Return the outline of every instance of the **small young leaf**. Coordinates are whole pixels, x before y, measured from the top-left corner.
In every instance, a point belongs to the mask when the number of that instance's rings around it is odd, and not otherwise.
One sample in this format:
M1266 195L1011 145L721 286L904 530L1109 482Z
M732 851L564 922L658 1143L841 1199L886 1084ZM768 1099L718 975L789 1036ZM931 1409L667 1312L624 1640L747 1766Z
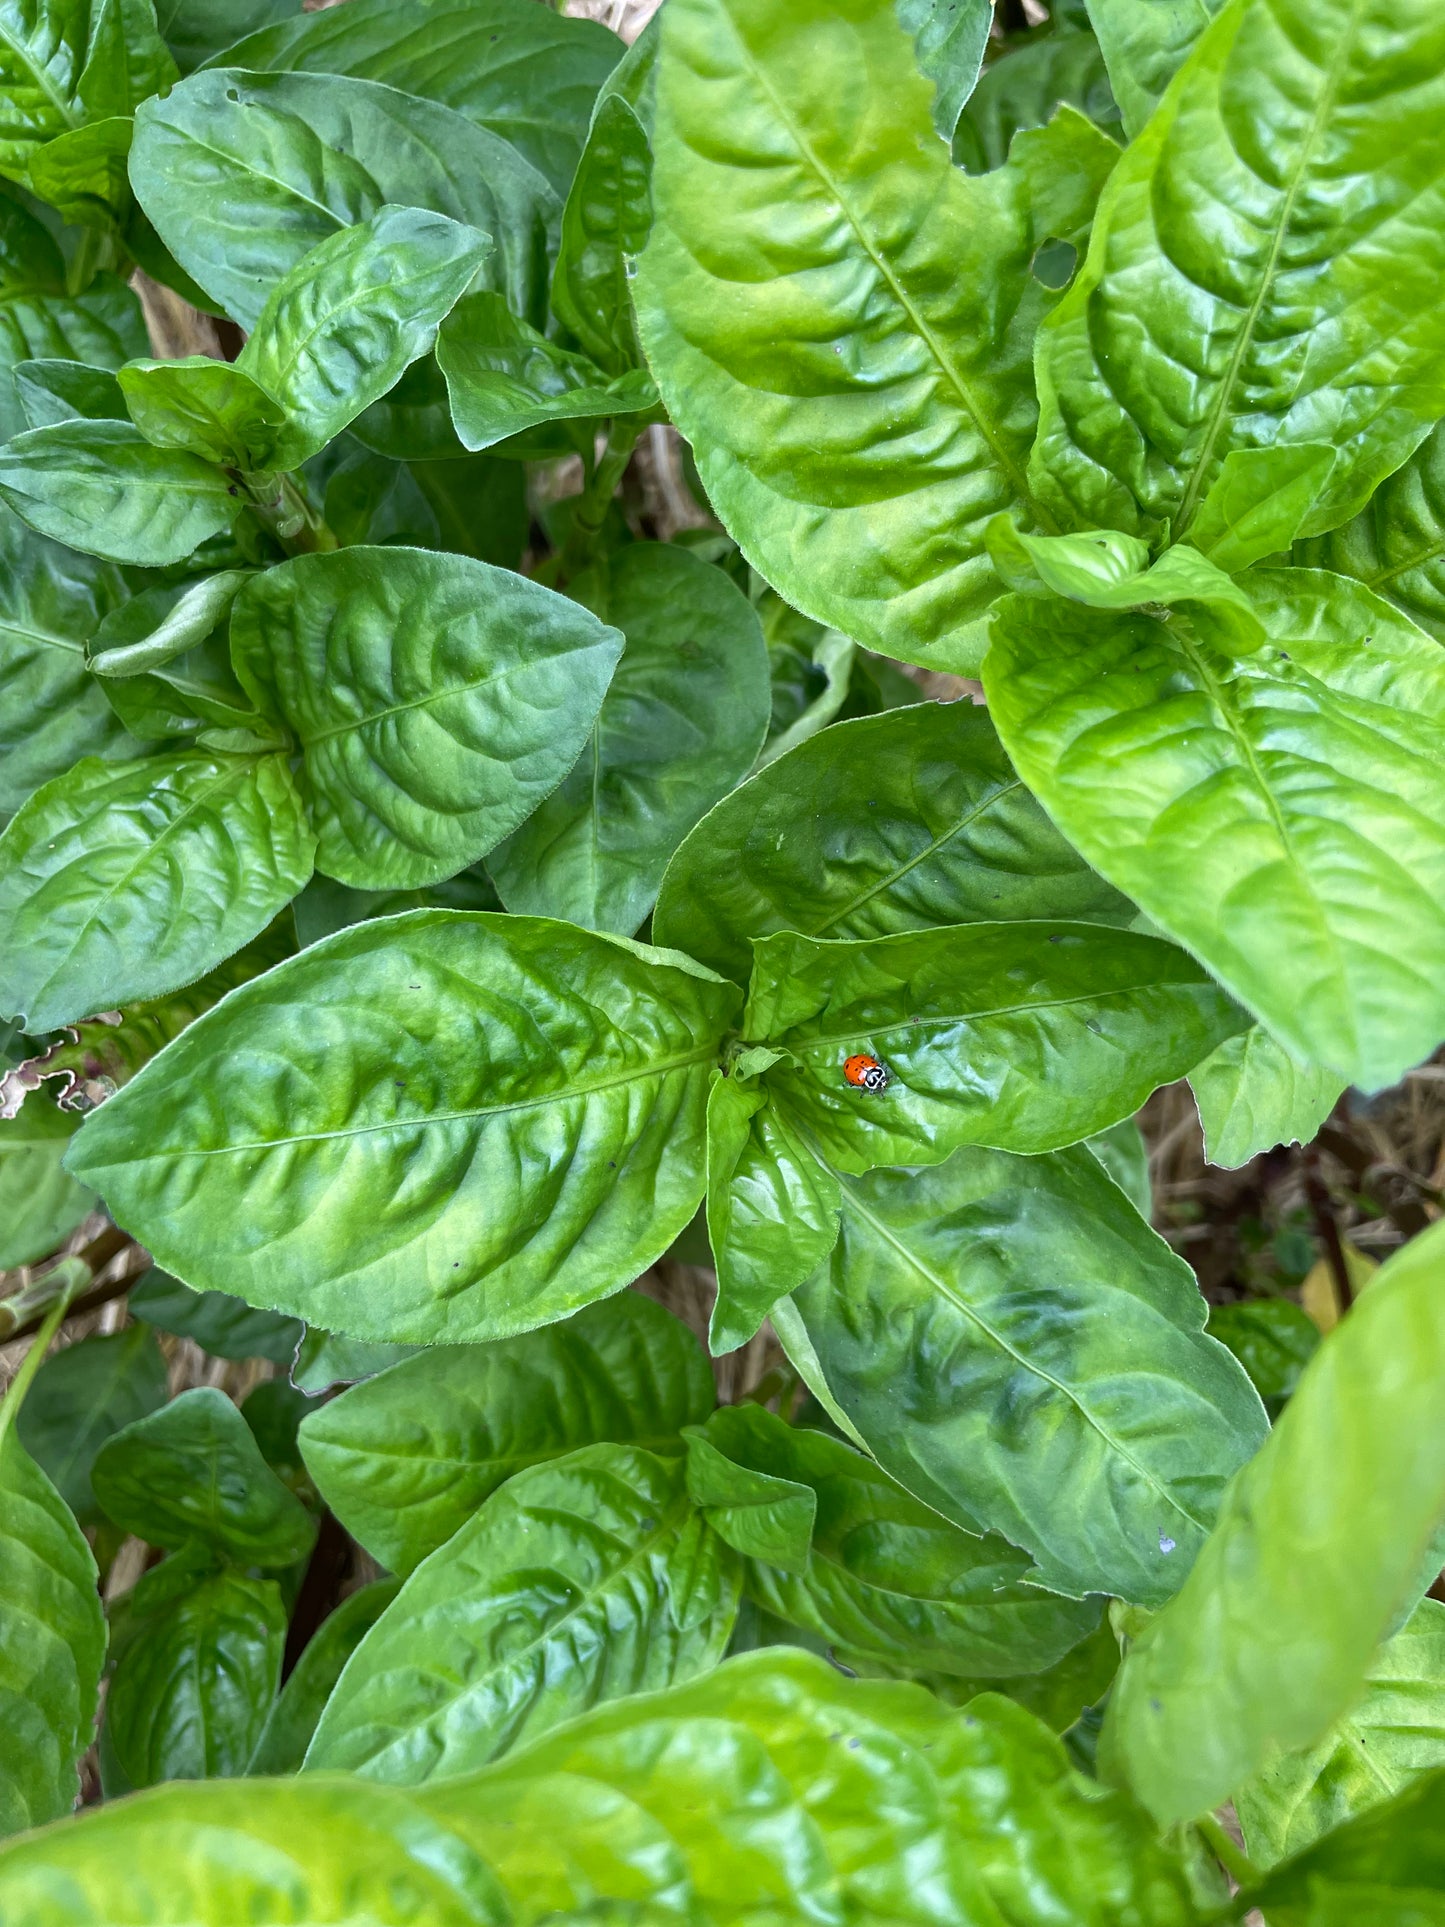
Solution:
M600 366L613 373L642 364L631 297L630 265L646 244L652 223L651 188L652 152L646 126L658 44L658 23L645 30L605 83L594 110L585 145L564 206L552 295L553 311Z
M1224 459L1217 479L1202 500L1190 532L1190 542L1220 568L1235 573L1274 554L1287 554L1333 466L1336 451L1327 444L1287 443L1274 447L1232 450Z
M56 209L66 222L112 233L121 225L131 202L127 166L134 122L128 114L95 121L62 134L32 152L26 178L28 187L40 199Z
M49 426L68 420L126 420L125 398L117 377L108 370L69 359L52 358L17 361L13 371L16 392L29 428Z
M1300 1063L1260 1024L1223 1041L1189 1076L1204 1133L1208 1162L1236 1169L1261 1152L1280 1144L1311 1143L1343 1092L1344 1082L1335 1073Z
M750 1435L736 1437L737 1425L725 1423L720 1430L716 1426L687 1428L687 1491L712 1528L725 1542L750 1559L762 1560L786 1574L801 1576L808 1571L817 1507L817 1495L809 1484L762 1467L758 1451L749 1452ZM752 1408L762 1421L771 1417L759 1408Z
M185 450L223 466L247 469L265 468L285 416L281 403L261 386L242 367L200 355L174 360L136 360L121 370L118 380L130 418L148 441L158 448Z
M68 1175L60 1162L79 1119L38 1096L24 1105L17 1116L0 1119L0 1270L30 1264L53 1253L97 1205L95 1195Z
M178 586L148 589L108 613L95 628L87 660L92 673L103 677L127 678L167 669L209 637L226 617L249 574L248 570L224 570Z
M914 39L917 61L926 77L934 83L933 123L943 142L951 144L957 122L978 81L993 19L991 0L921 0L896 0L898 17Z
M140 1325L113 1335L88 1337L53 1354L42 1366L27 1395L17 1423L19 1439L84 1526L98 1523L102 1515L91 1486L91 1470L98 1451L110 1436L165 1404L167 1393L167 1367L153 1334ZM40 1106L28 1105L22 1117Z
M156 448L131 423L72 420L18 434L0 448L0 495L30 526L58 541L112 561L157 567L183 561L208 539L228 527L241 504L222 470L183 450Z
M1061 104L1068 103L1117 139L1120 115L1110 87L1102 51L1093 33L1065 27L1055 8L1055 29L1043 35L1019 39L985 68L954 129L952 148L954 162L973 173L986 173L1005 164L1016 133L1047 125Z

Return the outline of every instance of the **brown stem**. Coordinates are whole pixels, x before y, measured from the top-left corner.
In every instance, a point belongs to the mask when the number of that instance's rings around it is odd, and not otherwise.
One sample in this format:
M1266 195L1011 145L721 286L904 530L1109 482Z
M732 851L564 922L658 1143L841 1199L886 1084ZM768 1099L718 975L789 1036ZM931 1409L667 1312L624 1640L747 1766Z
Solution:
M1341 1315L1348 1311L1355 1300L1345 1252L1329 1191L1322 1175L1319 1152L1312 1146L1305 1150L1303 1159L1305 1190L1316 1233L1321 1243L1332 1279Z
M328 1509L321 1517L317 1540L298 1594L288 1630L283 1659L282 1680L289 1677L310 1640L337 1603L350 1555L350 1544L346 1534Z

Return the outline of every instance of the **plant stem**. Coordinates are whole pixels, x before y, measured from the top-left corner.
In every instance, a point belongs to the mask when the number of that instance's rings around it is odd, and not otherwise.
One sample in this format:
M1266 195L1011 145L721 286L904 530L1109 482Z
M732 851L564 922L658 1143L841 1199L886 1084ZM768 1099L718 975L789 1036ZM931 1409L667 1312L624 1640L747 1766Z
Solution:
M607 446L576 502L569 531L557 563L556 578L560 582L575 574L591 560L611 502L625 472L641 432L638 427L628 426L619 430L615 423L609 423Z
M238 473L236 478L249 499L249 504L258 521L291 556L337 550L340 545L334 532L313 507L294 477L283 472L269 479L269 489L259 478Z
M0 1409L0 1441L18 1416L26 1394L68 1309L70 1294L62 1293L55 1301L32 1343L16 1376L12 1381Z
M1201 1836L1227 1873L1242 1889L1258 1881L1259 1871L1217 1818L1211 1814L1198 1819L1195 1823Z

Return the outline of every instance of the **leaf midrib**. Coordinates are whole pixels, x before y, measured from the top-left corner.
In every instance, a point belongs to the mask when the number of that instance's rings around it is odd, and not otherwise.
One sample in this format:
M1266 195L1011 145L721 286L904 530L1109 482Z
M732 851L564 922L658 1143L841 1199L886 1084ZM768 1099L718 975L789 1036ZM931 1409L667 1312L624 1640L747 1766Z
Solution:
M64 99L53 85L47 72L38 65L29 49L4 25L0 23L0 41L9 47L17 62L29 72L35 84L65 121L69 129L74 130L81 125L81 117ZM41 141L23 143L42 146Z
M1202 991L1209 989L1207 982L1155 978L1140 984L1130 984L1106 990L1087 991L1066 997L1050 998L981 1010L951 1013L927 1019L901 1017L887 1024L869 1026L868 1034L882 1037L901 1030L913 1035L956 1024L968 1024L1037 1011L1048 1011L1090 1004L1100 1005L1139 995L1147 991L1179 989ZM789 1047L797 1056L806 1056L824 1050L835 1050L856 1042L860 1034L861 1023L842 1033L814 1038ZM785 1041L791 1033L785 1031L777 1041Z

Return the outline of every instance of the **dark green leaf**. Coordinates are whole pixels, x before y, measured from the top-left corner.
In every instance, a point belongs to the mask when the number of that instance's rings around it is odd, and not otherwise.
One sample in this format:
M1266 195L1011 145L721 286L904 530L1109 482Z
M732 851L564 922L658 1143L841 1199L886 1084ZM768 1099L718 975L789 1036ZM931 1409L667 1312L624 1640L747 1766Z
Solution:
M711 1669L726 1647L738 1604L738 1561L703 1521L688 1498L683 1462L622 1445L597 1445L517 1474L446 1544L419 1567L352 1656L322 1716L306 1762L308 1769L347 1770L405 1786L456 1775L489 1762L601 1701L663 1686Z
M1263 1299L1212 1306L1206 1329L1237 1357L1249 1375L1273 1420L1296 1390L1301 1375L1320 1342L1320 1331L1299 1305L1286 1299Z
M16 392L28 427L41 427L72 419L125 420L126 414L125 399L117 378L108 370L72 360L53 358L17 362L13 372Z
M315 877L292 906L302 948L355 924L416 909L436 908L500 911L501 903L483 865L477 865L427 888L410 891L359 891L322 876Z
M29 188L41 200L54 207L66 222L112 233L121 223L130 203L127 163L134 125L129 113L91 122L52 139L32 152L26 177Z
M92 672L103 677L129 678L153 671L172 671L177 661L206 640L226 617L249 572L235 569L221 571L188 583L148 589L106 614L94 631L88 662Z
M352 1384L378 1374L416 1354L418 1348L402 1344L369 1343L311 1327L305 1329L292 1372L292 1382L307 1395L315 1395L339 1386Z
M401 1582L397 1579L378 1580L349 1595L328 1617L312 1637L271 1708L247 1768L250 1775L298 1773L323 1710L356 1646L395 1598Z
M185 450L223 466L256 469L265 467L286 414L279 400L262 387L241 367L201 355L175 360L137 360L123 368L118 381L130 418L148 441L159 448Z
M953 158L972 172L984 172L1004 165L1017 132L1046 125L1061 104L1069 104L1114 135L1120 120L1098 42L1090 32L1058 30L1015 46L985 68L953 131Z
M1149 1165L1149 1150L1137 1123L1132 1119L1125 1119L1118 1124L1085 1140L1085 1144L1147 1223L1153 1215L1153 1201Z
M109 1436L161 1407L167 1396L167 1366L153 1335L141 1325L117 1334L85 1338L48 1357L31 1386L17 1422L18 1437L83 1525L98 1524L101 1514L91 1487L91 1470L97 1452ZM21 1116L40 1108L32 1103Z
M993 19L992 0L896 0L898 17L914 39L917 61L925 76L934 83L933 123L942 140L951 143L960 114L977 85Z
M765 1075L768 1094L829 1161L856 1172L881 1164L938 1163L963 1143L1034 1153L1073 1143L1133 1114L1153 1089L1180 1076L1247 1020L1185 952L1154 938L1081 923L968 924L850 942L827 942L783 932L760 941L742 1029L748 1038L784 1054ZM844 1074L848 1058L869 1054L887 1069L886 1089L856 1089Z
M1003 1678L961 1678L935 1672L918 1676L945 1704L965 1708L981 1692L1002 1694L1034 1715L1055 1733L1063 1734L1103 1701L1117 1672L1120 1656L1119 1642L1106 1614L1095 1632L1075 1646L1052 1667L1040 1672Z
M488 867L504 903L513 911L559 916L588 927L630 936L650 911L669 858L700 817L750 770L766 733L771 702L767 653L755 613L725 574L672 545L640 543L628 546L572 586L570 592L625 635L625 647L581 756L560 786L489 859ZM696 955L691 931L678 947Z
M983 543L987 520L1013 506L1035 518L1025 472L1034 430L1033 335L1057 297L1031 271L1044 241L1079 239L1118 153L1112 143L1071 110L1017 140L1009 165L981 179L959 173L930 127L930 93L890 0L868 0L842 11L827 0L671 0L664 20L653 143L656 220L634 284L644 348L672 417L692 444L711 504L759 571L796 607L882 653L929 667L975 673L986 637L983 620L999 589Z
M531 581L469 558L401 549L363 548L297 558L252 580L234 608L231 631L234 666L253 701L293 729L303 748L301 778L318 834L317 865L339 880L359 887L419 887L446 877L481 856L525 818L567 773L592 726L624 640L579 605Z
M239 506L225 473L193 454L153 446L131 423L73 421L27 431L0 447L0 494L13 510L39 532L77 549L115 561L157 567L185 560L204 541L228 527Z
M559 1323L491 1345L434 1349L384 1372L311 1413L302 1427L301 1442L307 1468L334 1514L382 1565L404 1575L453 1536L495 1489L518 1472L595 1443L635 1444L654 1452L677 1449L682 1427L703 1421L715 1402L712 1378L697 1342L679 1320L636 1292L624 1291Z
M314 842L283 755L243 758L195 750L113 766L89 757L39 791L14 818L0 841L0 919L11 936L0 971L0 1008L24 1018L30 1031L45 1031L129 1001L159 997L196 980L262 931L309 877Z
M95 1195L68 1175L60 1163L78 1119L38 1096L23 1105L17 1117L0 1118L0 1270L30 1264L53 1253L97 1206Z
M1232 1487L1215 1530L1179 1597L1143 1629L1124 1663L1105 1730L1117 1768L1161 1821L1195 1815L1217 1804L1280 1751L1314 1744L1359 1696L1375 1652L1406 1604L1445 1510L1445 1434L1439 1424L1439 1389L1445 1369L1445 1326L1440 1317L1445 1228L1437 1225L1393 1257L1316 1352L1266 1444Z
M1106 55L1113 89L1122 109L1126 130L1131 138L1138 134L1174 75L1211 19L1222 10L1226 0L1088 0L1089 17Z
M273 289L318 244L338 231L365 222L387 205L421 207L493 236L489 284L505 295L514 310L541 325L559 204L549 184L506 142L451 110L373 82L322 73L249 73L221 68L194 74L163 99L149 101L138 113L130 176L138 199L177 262L245 328L254 328Z
M262 1358L289 1366L305 1329L300 1321L253 1309L242 1300L222 1291L197 1292L158 1268L151 1269L131 1291L128 1304L133 1315L160 1330L191 1339L212 1356L233 1359Z
M34 0L12 7L0 44L0 173L22 182L36 149L86 122L129 113L135 104L175 80L176 68L157 32L153 7L145 0Z
M308 1554L317 1530L308 1513L267 1466L244 1419L229 1399L216 1389L193 1389L112 1437L97 1454L93 1470L94 1493L107 1515L118 1525L160 1547L183 1547L194 1541L243 1565L287 1566Z
M938 1168L842 1178L842 1234L827 1264L794 1299L828 1387L879 1461L905 1487L968 1530L991 1528L1033 1554L1040 1583L1073 1596L1099 1590L1158 1605L1177 1589L1206 1539L1230 1476L1256 1451L1267 1429L1262 1408L1241 1367L1203 1331L1205 1308L1190 1270L1146 1227L1087 1150L1079 1147L1041 1159L966 1149Z
M18 364L33 359L67 359L105 370L118 369L128 358L148 352L148 338L140 305L134 293L114 276L100 275L81 296L65 295L63 278L52 288L44 266L27 246L27 261L5 259L5 234L0 228L0 439L20 433L28 424L17 393L13 371Z
M235 1777L244 1774L279 1686L286 1622L280 1589L275 1582L223 1573L202 1581L140 1626L118 1664L107 1695L107 1740L129 1784L138 1789L168 1780Z
M1342 1079L1330 1071L1300 1064L1259 1024L1224 1041L1189 1075L1204 1132L1206 1154L1211 1163L1229 1168L1241 1167L1257 1154L1280 1144L1311 1143L1345 1088Z
M187 73L206 60L224 51L243 35L257 35L267 27L300 14L300 0L156 0L157 24L182 72Z
M521 463L474 455L455 460L411 461L407 466L437 519L439 545L454 552L510 568L519 566L528 537L530 518Z
M548 1322L623 1287L659 1256L693 1216L703 1191L703 1120L708 1078L738 993L677 956L536 919L424 910L339 933L234 994L86 1122L70 1151L71 1166L176 1275L367 1338L424 1342L491 1339ZM216 1085L215 1051L246 1056L249 1075Z
M261 1380L242 1400L239 1408L265 1460L306 1503L310 1496L299 1443L299 1424L316 1403L312 1397L283 1378Z
M745 984L752 968L752 941L789 928L817 938L866 938L946 924L1049 918L1126 925L1135 912L1129 902L1092 873L1052 825L1014 773L985 709L963 704L922 704L838 725L792 751L726 798L693 831L668 868L654 918L654 935Z
M1445 426L1437 425L1403 466L1385 478L1358 516L1334 531L1298 545L1297 561L1355 578L1394 605L1439 641L1445 641Z
M484 293L468 296L442 326L436 354L446 380L452 416L460 440L469 450L481 450L546 423L590 422L647 411L657 404L657 391L645 369L630 369L610 380L594 362L556 346L514 316L501 295Z

